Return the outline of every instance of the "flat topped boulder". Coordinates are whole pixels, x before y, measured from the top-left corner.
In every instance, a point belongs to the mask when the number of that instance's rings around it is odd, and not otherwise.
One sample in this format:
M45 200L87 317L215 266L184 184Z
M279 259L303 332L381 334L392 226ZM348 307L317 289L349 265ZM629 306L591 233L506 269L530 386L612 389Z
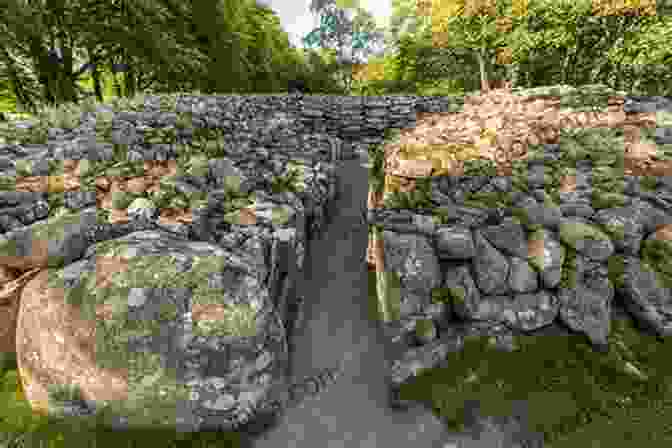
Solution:
M130 426L165 424L196 432L203 420L199 416L216 412L224 425L234 427L247 421L273 384L284 379L287 355L283 331L264 283L265 275L254 270L263 254L235 255L210 243L189 241L162 231L142 231L97 244L89 248L82 259L59 269L43 270L25 285L21 296L16 335L17 361L26 397L37 412L62 414L66 404L72 404L75 396L88 410L109 410L113 422L121 421Z

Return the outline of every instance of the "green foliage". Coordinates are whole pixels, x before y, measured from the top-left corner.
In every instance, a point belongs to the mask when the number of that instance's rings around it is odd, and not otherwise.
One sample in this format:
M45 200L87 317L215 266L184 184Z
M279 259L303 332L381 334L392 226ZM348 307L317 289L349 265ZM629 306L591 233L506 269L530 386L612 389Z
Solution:
M433 208L433 203L431 199L431 178L418 178L416 181L415 189L409 192L404 193L396 191L385 199L385 207L393 209L429 209Z
M286 191L290 191L296 193L300 192L297 186L297 182L300 182L302 178L301 173L297 170L289 170L285 175L275 176L272 181L270 188L273 193L281 193Z
M415 94L416 86L413 81L399 80L392 80L385 79L381 80L376 80L364 82L357 86L353 93L368 96L379 96L399 94L404 95Z
M346 92L351 92L353 85L353 78L352 69L357 60L355 53L366 54L371 52L371 47L374 43L382 41L383 37L370 13L360 7L356 7L354 17L350 20L345 13L344 6L335 0L328 0L310 4L311 11L320 15L321 21L320 27L313 30L303 38L303 42L312 47L316 46L333 51L339 61L335 66L335 71ZM352 49L352 54L346 57L345 47Z
M367 150L371 166L369 170L369 187L371 191L382 192L384 187L384 144L378 145L370 145ZM391 135L388 132L388 136L385 140L387 142Z
M205 93L226 92L269 92L286 91L286 80L294 78L297 73L309 74L309 85L313 92L344 93L335 85L330 72L326 77L324 67L312 65L313 70L306 70L307 64L299 52L291 47L287 33L281 29L279 19L272 10L250 1L238 2L200 2L190 6L171 0L162 0L152 5L132 0L129 9L117 9L114 3L82 6L73 1L64 1L64 9L58 11L47 8L40 11L29 8L12 10L12 20L7 23L12 45L12 54L0 54L12 70L0 73L0 89L5 88L3 109L28 108L32 112L46 104L39 73L21 72L24 66L13 59L15 54L39 61L41 48L48 46L45 32L26 32L23 23L39 22L42 18L65 14L73 27L60 30L71 39L73 48L63 48L64 53L74 52L72 61L66 61L66 73L71 67L74 73L84 61L98 63L95 75L88 72L79 73L78 77L64 78L59 91L55 84L50 86L56 103L68 102L64 92L70 89L102 92L104 99L117 95L133 96L136 91L152 92L201 91ZM113 75L109 72L111 62L125 62L130 68L129 72ZM18 45L31 40L45 42L42 46ZM24 48L32 48L33 53L25 53ZM75 18L80 10L83 14L81 18Z
M458 94L480 88L480 62L490 77L498 78L515 72L519 84L527 87L543 84L584 84L595 80L642 94L670 94L670 47L663 44L669 40L672 27L669 18L662 16L591 16L591 1L568 2L530 1L525 16L511 16L512 2L496 2L497 15L511 17L511 30L497 34L494 17L453 17L448 21L449 47L441 48L435 44L436 33L431 28L432 17L419 14L414 0L395 0L386 42L393 50L384 57L385 79L361 86L350 85L350 65L337 62L334 56L342 50L340 46L333 52L306 52L292 48L273 11L254 2L201 2L195 6L169 0L161 0L154 5L132 0L129 8L121 10L113 3L82 4L70 0L64 2L64 9L52 9L51 4L38 10L35 5L22 7L9 1L4 40L10 52L0 54L6 69L0 72L0 109L33 111L47 103L46 90L47 84L56 103L68 102L76 90L100 91L105 99L120 93L129 97L138 91L154 92L197 91L206 93L225 92L284 92L287 80L303 76L312 93L374 95L404 93L427 95ZM61 30L74 48L63 48L67 67L64 73L75 72L80 64L91 61L98 64L95 76L87 72L65 76L49 85L40 78L44 67L39 64L48 43L45 23L67 23ZM335 31L367 32L378 42L383 36L369 15L359 8L351 24ZM511 48L513 64L509 67L493 63L495 50L504 46ZM131 71L113 76L109 71L111 62L126 62ZM34 62L38 70L32 73L19 57ZM330 12L333 2L322 2Z

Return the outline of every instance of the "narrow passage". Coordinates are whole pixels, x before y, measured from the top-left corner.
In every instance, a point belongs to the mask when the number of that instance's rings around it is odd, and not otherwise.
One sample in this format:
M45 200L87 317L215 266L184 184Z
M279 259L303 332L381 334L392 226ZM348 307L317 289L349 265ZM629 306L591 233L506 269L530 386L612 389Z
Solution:
M316 369L335 365L345 357L344 372L337 382L314 398L308 398L299 405L286 411L279 424L254 442L254 448L272 447L303 448L327 447L360 448L382 448L401 447L432 448L444 447L444 427L430 412L420 408L409 411L394 411L387 406L388 387L386 378L388 361L384 336L376 321L370 319L367 307L367 272L365 257L368 238L366 225L361 218L361 212L365 209L368 189L368 172L364 155L359 159L343 161L339 168L340 196L336 201L334 215L321 237L312 243L310 252L306 254L306 283L301 286L306 302L304 326L294 337L293 373L296 379L312 374ZM446 448L458 447L449 443Z

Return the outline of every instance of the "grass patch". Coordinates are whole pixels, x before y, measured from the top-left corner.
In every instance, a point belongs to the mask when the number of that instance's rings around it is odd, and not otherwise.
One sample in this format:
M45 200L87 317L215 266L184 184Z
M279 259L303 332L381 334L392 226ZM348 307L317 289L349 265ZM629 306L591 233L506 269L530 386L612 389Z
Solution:
M465 400L479 400L484 414L493 415L508 415L509 403L515 400L526 400L529 406L530 430L544 433L545 441L553 448L594 446L592 441L600 441L600 446L633 446L638 442L647 442L647 448L653 442L672 442L672 431L668 422L672 416L672 367L667 357L671 344L639 331L629 319L625 321L613 321L609 354L595 354L583 336L528 336L516 338L521 350L511 353L499 352L489 348L486 338L472 338L465 341L465 351L448 355L446 367L429 370L403 386L400 393L401 399L430 400L436 412L446 418L452 430L463 431L464 406ZM644 380L628 373L628 361L648 377Z
M107 447L114 448L147 446L157 444L162 447L179 448L195 447L232 448L246 446L245 439L238 432L206 431L195 433L179 433L174 430L153 428L124 431L114 431L104 426L82 421L77 424L77 419L49 417L34 413L24 395L21 387L14 355L3 354L4 356L0 365L0 444L3 448L46 447L52 448L81 447Z

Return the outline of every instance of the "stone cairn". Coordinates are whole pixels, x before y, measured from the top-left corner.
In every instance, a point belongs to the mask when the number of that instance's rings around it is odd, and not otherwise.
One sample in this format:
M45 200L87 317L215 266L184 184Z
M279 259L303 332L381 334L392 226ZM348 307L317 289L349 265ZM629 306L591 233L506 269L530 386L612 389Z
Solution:
M656 110L672 111L672 104L666 99L633 100L610 95L607 108L597 112L571 112L559 109L560 96L518 97L505 90L469 98L460 114L428 116L385 149L383 190L369 192L368 222L375 227L366 257L371 271L376 271L379 304L390 314L383 327L400 349L390 371L393 402L400 407L406 405L397 397L399 386L426 369L440 365L448 353L462 349L465 335L487 336L497 349L516 350L513 335L558 334L584 334L598 352L605 351L612 318L628 314L661 337L672 334L672 283L656 265L669 256L672 221L672 186L667 177L672 165L655 157L657 146L672 143L672 128L656 128L654 141L642 139L642 129L656 126ZM563 158L564 130L575 128L624 128L623 145L608 148L612 155L621 150L624 155L620 187L595 194L600 161L587 159L576 163L574 174L560 177L560 182L550 187L558 189L559 201L552 201L548 188L550 164ZM511 205L479 206L467 200L475 193L510 194ZM485 159L496 162L497 175L464 174L467 159ZM527 162L527 179L515 184L512 166L527 156L529 144L544 148ZM424 202L416 207L387 201L415 193L424 185ZM625 366L625 370L641 375L634 365ZM585 148L588 153L596 153L598 146ZM641 179L650 175L646 188Z
M137 287L128 299L128 313L152 319L160 306L177 301L177 320L162 322L161 330L171 343L128 336L134 352L155 352L163 366L178 366L180 385L192 387L192 396L174 409L172 418L184 431L206 427L235 428L250 422L275 392L294 391L286 406L312 392L324 372L294 386L283 383L288 361L286 334L292 324L288 309L295 308L294 285L302 271L304 245L324 224L325 209L335 194L334 166L351 155L363 128L369 141L379 141L390 119L400 126L414 123L413 99L371 99L369 106L351 98L252 96L146 96L139 107L116 108L99 105L94 112L83 112L70 123L11 122L4 130L32 136L27 142L12 138L0 145L0 175L4 186L0 190L0 311L3 354L16 356L25 395L35 410L86 416L105 402L126 398L132 385L129 372L100 367L95 360L97 327L68 302L73 290L84 294L82 303L97 303L90 295L113 286L115 272L142 275L144 269L133 266L147 256L180 260L172 277L187 274L199 259L210 256L230 264L226 272L211 272L206 284L223 287L231 301L259 308L254 336L196 336L191 330L226 315L228 307L200 304L191 288ZM180 149L197 140L196 133L220 131L213 137L225 155L215 158L182 157ZM50 385L77 386L82 397L53 404L47 393ZM229 192L232 180L241 194L255 192L254 203L231 210ZM161 208L140 194L159 192L166 186L179 200ZM287 177L290 165L299 171L292 191L271 191L274 180ZM103 256L110 240L128 246L127 259ZM142 171L124 170L124 163L111 164L120 145L126 149L125 162L139 162ZM87 172L100 163L107 167L96 175L92 191L81 188ZM107 323L116 315L109 303L96 304L95 315ZM208 200L190 209L190 196L205 192ZM131 423L121 418L113 424L122 427ZM285 400L275 401L272 408L285 407ZM96 214L102 210L109 214L103 222ZM35 140L44 133L45 142Z

